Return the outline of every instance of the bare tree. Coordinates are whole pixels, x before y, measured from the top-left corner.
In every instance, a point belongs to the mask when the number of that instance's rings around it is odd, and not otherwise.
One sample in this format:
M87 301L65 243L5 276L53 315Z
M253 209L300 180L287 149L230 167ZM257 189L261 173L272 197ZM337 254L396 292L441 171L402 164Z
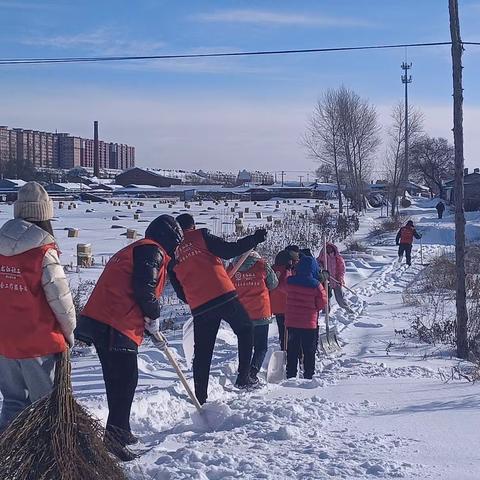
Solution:
M355 208L358 212L365 208L365 189L372 172L374 154L380 144L379 128L375 107L369 104L368 100L363 99L353 91L343 86L337 91L337 99L340 121L344 160L347 172Z
M339 191L341 187L342 179L345 175L348 188L356 210L364 209L365 204L364 200L365 186L369 178L373 164L373 155L380 142L379 129L375 108L353 91L343 86L338 89L328 90L317 103L303 139L303 143L312 158L332 168ZM343 207L340 194L339 208L342 213Z
M404 189L405 149L405 139L406 127L405 107L403 102L400 102L394 106L391 115L392 123L387 132L387 141L386 154L384 164L386 175L386 179L389 186L388 196L392 206L390 215L395 216L397 212L396 207L398 197L402 194ZM423 115L419 110L409 107L408 116L408 135L411 143L415 144L418 140L423 130Z
M432 194L437 194L443 197L443 185L444 181L452 179L455 172L455 154L454 147L444 138L436 138L424 136L413 143L410 151L411 167L411 171L414 176L425 183L429 187Z
M319 168L324 175L328 171L332 174L337 184L339 199L339 212L343 214L343 207L342 192L340 174L340 163L342 156L342 142L340 134L341 128L340 122L341 120L338 111L338 91L330 89L326 91L316 105L313 113L309 121L306 132L303 138L303 144L312 158L322 164Z

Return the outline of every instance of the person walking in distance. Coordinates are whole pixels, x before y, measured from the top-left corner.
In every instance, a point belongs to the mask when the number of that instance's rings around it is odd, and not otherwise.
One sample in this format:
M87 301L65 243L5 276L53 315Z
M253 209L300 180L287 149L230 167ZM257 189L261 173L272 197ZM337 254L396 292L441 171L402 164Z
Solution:
M53 203L42 186L35 182L28 182L19 189L17 200L14 204L14 219L7 221L0 229L0 388L3 400L0 418L0 434L22 410L51 392L57 354L63 352L74 344L73 332L76 322L75 310L68 282L59 259L59 251L52 231Z
M296 267L295 274L287 279L287 298L285 320L287 328L287 378L296 377L300 349L303 350L304 379L311 379L315 372L315 356L318 340L318 315L326 306L326 292L318 279L319 275L319 267L317 262L313 257L303 256Z
M106 426L105 444L120 460L127 461L136 457L125 447L138 441L131 431L130 424L130 414L138 379L138 367L137 360L138 348L143 340L144 330L153 335L159 331L160 300L166 281L168 264L183 236L181 228L172 216L162 215L152 221L146 230L145 237L121 249L108 262L82 312L75 334L76 338L88 344L94 344L101 363L106 390L109 413Z
M445 210L445 204L441 201L439 201L436 206L435 208L436 208L439 220L443 218L443 214Z
M206 403L210 368L217 333L222 319L230 325L237 337L239 361L238 376L235 383L238 388L247 388L253 384L249 375L253 344L253 327L247 312L240 302L234 285L229 277L221 259L228 260L239 256L266 240L267 232L263 229L259 229L252 235L243 238L235 242L227 242L219 237L213 235L206 229L196 229L193 217L188 214L182 214L176 218L183 230L185 238L178 248L174 265L170 272L170 279L178 297L189 305L194 319L194 347L193 370L195 392L198 400L201 404Z
M401 263L404 253L406 257L406 261L407 265L411 266L411 258L412 246L414 238L419 239L423 236L417 232L415 228L412 220L409 220L405 226L401 227L397 234L396 239L396 243L399 247L398 252L398 261Z
M282 250L276 255L275 262L272 268L276 275L278 280L278 286L274 289L270 291L270 299L272 314L275 315L279 334L279 339L280 349L285 352L286 348L285 339L285 312L287 297L286 286L286 282L289 276L293 275L294 266L298 261L299 257L297 252L292 251Z
M269 292L276 288L279 282L275 273L271 267L262 259L258 252L252 251L249 255L246 260L232 278L233 283L237 291L240 302L245 308L252 322L254 329L253 356L251 361L250 372L250 377L254 385L259 383L258 374L262 367L268 348L268 333L272 315ZM229 270L233 268L234 262Z

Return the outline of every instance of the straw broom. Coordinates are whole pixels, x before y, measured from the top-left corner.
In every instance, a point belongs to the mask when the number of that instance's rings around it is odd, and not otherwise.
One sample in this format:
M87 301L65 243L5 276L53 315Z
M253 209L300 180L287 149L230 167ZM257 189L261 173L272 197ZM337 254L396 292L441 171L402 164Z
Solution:
M91 416L73 397L71 381L71 367L69 350L59 355L56 365L53 390L51 394L39 400L23 411L9 426L0 437L0 480L126 480L126 476L116 460L107 451L103 442L103 429L98 421Z

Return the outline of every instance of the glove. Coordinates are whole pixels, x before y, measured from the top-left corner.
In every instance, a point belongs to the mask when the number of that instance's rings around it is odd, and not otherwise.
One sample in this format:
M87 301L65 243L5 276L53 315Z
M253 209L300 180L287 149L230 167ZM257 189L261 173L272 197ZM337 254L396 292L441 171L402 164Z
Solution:
M159 318L155 319L151 319L148 317L144 317L145 322L144 327L147 332L151 335L154 335L159 332L160 324Z
M254 236L255 240L257 244L265 242L267 238L267 230L265 229L259 229L255 231Z
M319 274L319 281L323 283L324 282L327 280L329 280L330 276L329 272L326 270L322 270Z

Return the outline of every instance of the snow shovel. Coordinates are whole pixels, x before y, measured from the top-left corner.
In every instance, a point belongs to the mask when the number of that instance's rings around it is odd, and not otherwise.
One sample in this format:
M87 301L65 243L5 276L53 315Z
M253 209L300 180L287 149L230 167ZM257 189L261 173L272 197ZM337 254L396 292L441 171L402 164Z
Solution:
M287 354L286 350L287 348L288 332L285 326L284 345L284 350L278 351L273 352L270 358L267 368L267 375L266 377L267 383L278 383L286 378L286 366Z
M167 357L170 363L175 370L189 397L199 413L203 412L202 408L199 402L187 381L187 380L176 360L169 349L165 337L159 332L157 332L153 335L154 339L154 343Z
M182 329L183 337L182 343L186 362L188 369L192 368L192 363L194 352L194 332L193 317L190 317L184 324ZM229 277L232 278L237 272L249 256L253 249L250 250L241 255L241 256L237 262L229 273Z

